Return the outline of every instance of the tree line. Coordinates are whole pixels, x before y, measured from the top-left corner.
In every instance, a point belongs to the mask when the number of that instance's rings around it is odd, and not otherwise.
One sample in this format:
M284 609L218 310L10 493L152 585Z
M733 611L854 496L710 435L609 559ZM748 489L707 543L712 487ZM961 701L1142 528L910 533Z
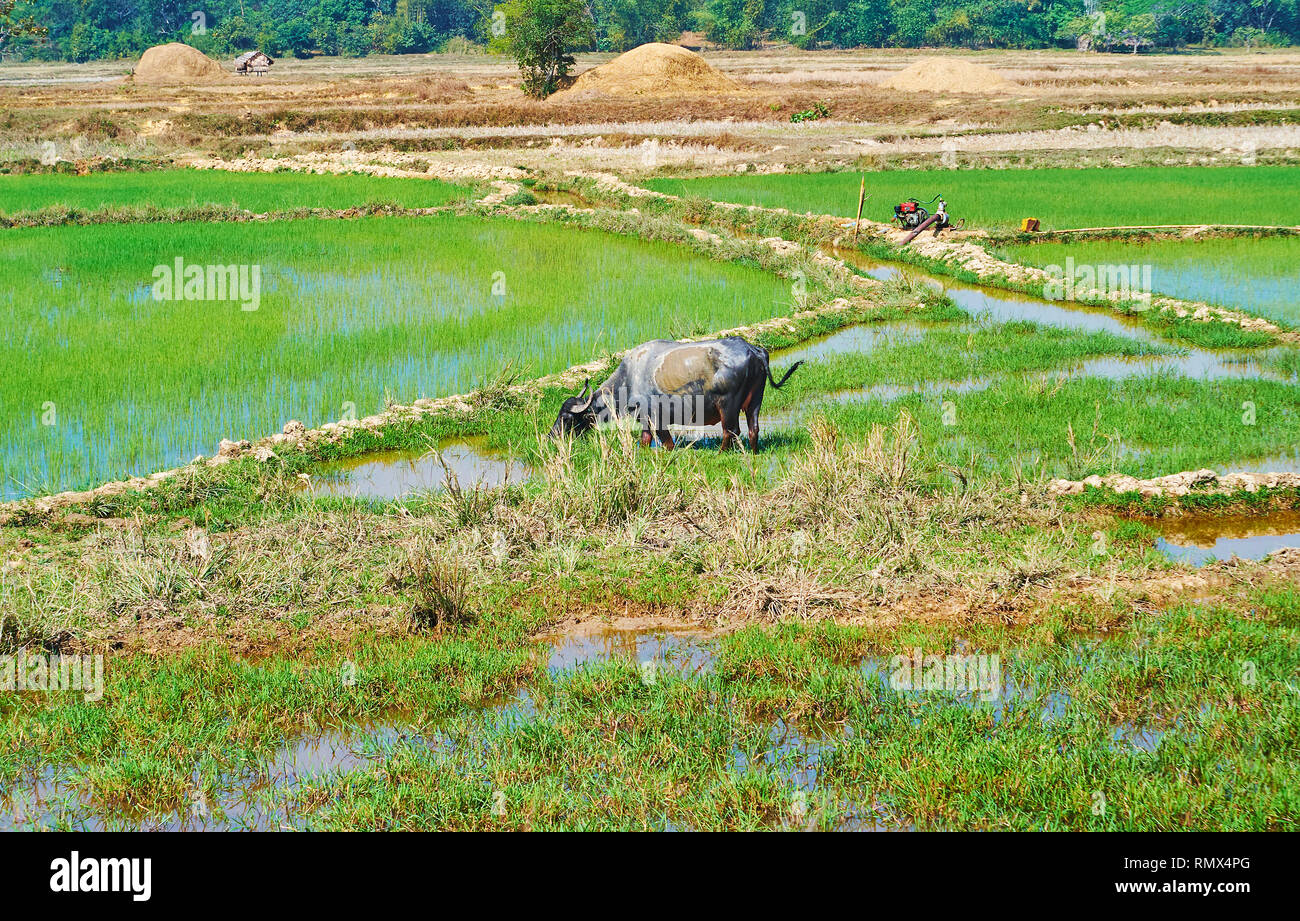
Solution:
M507 23L565 22L569 25L570 51L622 51L650 41L675 41L686 30L724 48L750 49L775 40L806 48L897 47L1023 48L1088 47L1100 51L1133 51L1205 45L1300 45L1300 0L516 0L495 4L490 0L16 0L0 0L0 53L6 58L84 61L138 56L145 48L168 41L182 41L220 59L255 48L276 56L399 54L501 46Z

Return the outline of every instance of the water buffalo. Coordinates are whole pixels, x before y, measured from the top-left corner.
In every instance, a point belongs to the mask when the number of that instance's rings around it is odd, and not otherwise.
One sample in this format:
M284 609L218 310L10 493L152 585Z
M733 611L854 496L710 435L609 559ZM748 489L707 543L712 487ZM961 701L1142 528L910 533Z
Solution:
M739 416L745 412L751 450L757 450L759 430L758 416L767 382L779 389L803 362L796 362L779 381L771 376L768 351L735 336L721 339L686 343L669 340L651 340L628 351L614 374L592 394L589 381L581 396L566 398L550 434L581 434L599 423L627 416L635 417L642 426L641 443L648 446L654 435L667 450L675 446L668 428L669 424L699 426L723 423L722 450L729 447L733 436L740 437Z

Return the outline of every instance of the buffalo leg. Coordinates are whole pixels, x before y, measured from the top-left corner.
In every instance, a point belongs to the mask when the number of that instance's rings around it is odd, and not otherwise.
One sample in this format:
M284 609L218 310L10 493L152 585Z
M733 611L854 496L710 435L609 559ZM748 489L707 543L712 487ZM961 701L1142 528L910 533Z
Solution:
M670 433L667 429L663 429L656 432L656 436L663 447L667 450L673 450L675 446L674 441Z
M762 398L762 393L754 393L746 402L743 408L745 413L751 451L756 453L758 449L759 431L759 410L761 406Z
M734 405L730 406L722 405L720 407L722 417L723 435L720 450L726 450L730 447L732 438L739 436L740 430L739 418L740 414L739 407Z

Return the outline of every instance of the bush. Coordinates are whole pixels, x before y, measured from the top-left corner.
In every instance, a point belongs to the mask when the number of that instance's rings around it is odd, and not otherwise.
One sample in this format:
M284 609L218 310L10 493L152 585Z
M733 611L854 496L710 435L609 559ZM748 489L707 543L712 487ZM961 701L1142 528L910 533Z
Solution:
M827 105L823 102L817 102L811 108L791 114L790 122L796 123L829 117L830 111Z

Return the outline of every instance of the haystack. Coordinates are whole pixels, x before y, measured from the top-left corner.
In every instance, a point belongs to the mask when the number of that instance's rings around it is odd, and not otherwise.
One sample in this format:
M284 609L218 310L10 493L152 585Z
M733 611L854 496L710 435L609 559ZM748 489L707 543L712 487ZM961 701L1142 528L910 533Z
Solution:
M557 94L552 98L564 98L600 94L614 96L672 96L705 93L736 93L744 91L741 86L712 67L700 55L679 46L656 42L639 46L606 63L581 74L569 88Z
M169 43L148 48L143 54L133 73L134 82L149 84L181 84L217 82L226 79L228 75L217 61L209 57L197 49L181 43Z
M1017 84L1003 77L989 67L961 59L946 57L935 57L920 60L882 82L881 86L906 91L990 93L1011 91L1017 88Z

